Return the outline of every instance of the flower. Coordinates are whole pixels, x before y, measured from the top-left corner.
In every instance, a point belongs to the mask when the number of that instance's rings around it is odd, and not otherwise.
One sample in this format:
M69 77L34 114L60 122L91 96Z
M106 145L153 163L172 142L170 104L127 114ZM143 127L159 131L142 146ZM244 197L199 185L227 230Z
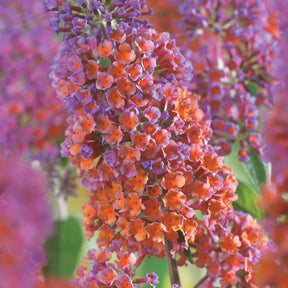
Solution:
M197 94L201 95L201 107L212 122L212 126L215 130L212 140L216 150L222 155L228 155L231 151L231 147L234 142L239 141L244 149L238 152L239 160L245 162L249 159L249 150L252 149L262 156L263 147L259 137L255 139L255 133L259 133L259 125L260 121L259 112L262 106L271 107L273 96L270 89L275 82L275 76L272 72L273 68L272 62L279 33L275 16L266 1L253 0L245 2L237 0L225 0L219 5L217 0L203 1L187 0L183 1L171 0L172 4L178 4L178 12L183 16L176 24L179 30L175 33L181 44L181 49L189 61L193 62L195 76L189 85ZM247 151L245 157L242 151Z
M1 2L0 8L0 32L3 43L3 48L0 52L0 61L1 79L0 88L1 92L0 99L1 122L0 145L1 149L7 153L18 153L22 155L28 156L33 149L34 153L48 153L55 157L59 152L57 143L61 138L65 131L67 114L59 100L55 98L56 92L51 86L49 78L50 68L59 45L50 31L47 23L48 19L42 15L41 5L36 1L29 2L17 0L12 3L6 0Z
M28 164L15 157L8 158L1 154L0 159L0 180L1 184L0 195L0 216L2 220L0 224L0 248L1 246L0 265L1 282L5 287L18 286L26 288L34 287L39 272L45 260L45 254L43 249L43 245L52 230L51 212L48 202L48 193L47 184L44 177L40 172L36 171Z

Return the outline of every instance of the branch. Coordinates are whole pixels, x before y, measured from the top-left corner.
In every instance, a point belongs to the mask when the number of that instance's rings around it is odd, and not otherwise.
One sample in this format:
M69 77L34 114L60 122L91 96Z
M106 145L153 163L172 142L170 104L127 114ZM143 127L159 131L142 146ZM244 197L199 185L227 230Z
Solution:
M199 288L201 284L207 280L208 276L207 275L201 279L200 280L196 285L196 286L193 287L195 288Z
M171 287L173 284L177 284L180 286L181 286L180 279L179 275L176 261L172 256L170 252L171 251L173 247L171 242L166 239L165 240L165 249L167 253L167 261L169 272L170 279L171 283Z

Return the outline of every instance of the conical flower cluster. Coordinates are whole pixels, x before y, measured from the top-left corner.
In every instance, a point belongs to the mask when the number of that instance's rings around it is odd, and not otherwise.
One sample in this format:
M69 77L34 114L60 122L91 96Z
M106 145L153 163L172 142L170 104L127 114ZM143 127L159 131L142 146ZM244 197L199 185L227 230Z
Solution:
M131 18L116 17L109 21L89 22L91 9L87 10L84 1L76 1L78 5L60 1L48 7L54 14L54 19L63 19L65 30L62 45L51 75L54 87L70 113L65 141L62 146L62 154L70 159L82 178L82 182L91 192L90 200L83 208L86 235L89 239L98 231L97 243L99 248L90 250L87 256L93 267L89 272L87 264L77 270L78 284L83 287L140 287L142 283L154 287L158 281L154 273L147 274L146 278L137 279L136 271L144 258L154 255L160 258L180 256L178 264L183 265L188 258L198 266L207 268L206 287L215 287L220 280L223 288L242 282L250 288L254 280L253 266L258 260L265 238L261 233L261 228L247 215L234 212L231 203L238 198L235 193L237 182L231 170L223 165L223 160L209 143L212 132L209 121L204 121L204 114L198 105L199 97L184 87L190 81L192 69L168 33L159 34L154 29L145 27L140 17L144 7L134 1L115 1L117 8L104 1L91 1L90 5L100 5L93 13L106 16L109 11L130 11Z

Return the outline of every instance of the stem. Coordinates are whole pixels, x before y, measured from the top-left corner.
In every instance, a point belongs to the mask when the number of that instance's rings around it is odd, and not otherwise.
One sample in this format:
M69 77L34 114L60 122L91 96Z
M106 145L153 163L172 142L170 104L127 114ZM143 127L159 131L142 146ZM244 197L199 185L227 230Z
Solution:
M176 260L173 258L170 252L172 250L173 246L171 242L166 239L165 240L165 249L167 253L167 261L169 272L170 279L171 283L171 287L173 284L177 284L180 286L181 286L179 274L178 272Z
M199 288L202 283L205 282L208 277L209 276L206 276L201 279L200 280L196 285L196 286L193 287L195 288Z
M58 177L54 177L53 181L54 183L54 192L56 199L58 205L57 206L58 214L59 218L63 220L68 218L68 211L67 202L65 197L66 196L62 194L60 190L61 189L61 185L60 180Z

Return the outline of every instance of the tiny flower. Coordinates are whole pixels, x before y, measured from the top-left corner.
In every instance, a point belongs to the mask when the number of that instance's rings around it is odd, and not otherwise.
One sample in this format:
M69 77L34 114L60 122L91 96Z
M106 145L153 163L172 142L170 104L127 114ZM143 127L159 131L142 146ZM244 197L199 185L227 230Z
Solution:
M110 40L104 39L102 43L98 43L100 44L98 45L96 51L98 54L99 55L105 58L106 58L113 53L114 49L113 48L113 42Z
M113 80L112 76L106 73L99 72L97 76L96 84L96 88L100 90L105 90L111 87Z
M133 112L125 112L120 115L119 119L121 126L124 130L129 131L134 130L138 124L138 116Z
M127 43L123 43L122 45L121 43L115 53L115 59L120 62L123 63L128 64L132 62L136 59L136 56L134 50L132 50L131 46Z

